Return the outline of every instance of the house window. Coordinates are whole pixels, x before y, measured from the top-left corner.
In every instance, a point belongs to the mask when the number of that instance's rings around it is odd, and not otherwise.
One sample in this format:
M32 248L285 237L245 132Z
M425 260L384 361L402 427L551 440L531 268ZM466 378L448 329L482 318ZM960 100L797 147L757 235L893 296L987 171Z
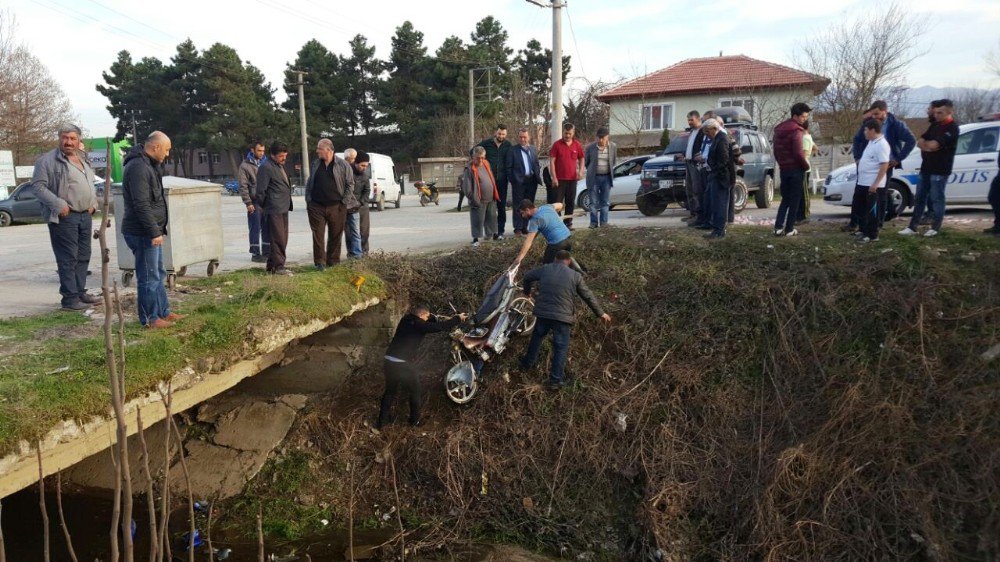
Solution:
M727 98L719 100L719 107L725 108L726 107L741 107L745 109L753 118L754 114L754 102L752 99L740 98Z
M644 105L642 108L642 116L641 129L648 131L657 131L665 129L673 129L674 104L670 104Z
M220 162L220 155L217 153L213 153L212 156L212 160L213 164L219 164Z
M201 164L205 164L207 163L208 155L206 152L198 152L198 163Z

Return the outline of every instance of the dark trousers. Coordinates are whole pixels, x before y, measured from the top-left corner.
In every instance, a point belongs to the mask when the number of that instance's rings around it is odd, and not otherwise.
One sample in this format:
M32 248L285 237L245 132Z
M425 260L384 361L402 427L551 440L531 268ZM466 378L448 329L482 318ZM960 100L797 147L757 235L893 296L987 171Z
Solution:
M248 213L249 247L250 253L254 256L262 255L267 256L270 251L270 234L267 222L268 217L256 203L254 213Z
M782 200L778 210L774 230L782 230L787 233L792 231L799 212L803 190L803 184L805 176L805 170L799 169L792 169L788 170L782 169L780 175L780 189Z
M855 208L859 208L860 211L857 217L860 230L864 235L871 239L878 238L879 227L881 226L880 217L884 214L881 207L882 193L879 192L886 192L885 188L878 188L875 193L871 193L869 186L856 185L853 199L852 200L852 213Z
M87 212L71 212L66 217L60 217L60 223L48 223L51 245L55 256L60 284L61 304L65 306L76 303L86 291L87 272L91 256L92 228L92 216Z
M704 184L702 175L695 162L690 161L686 163L685 188L686 186L687 210L691 216L697 216L701 207L701 200L703 196Z
M994 216L994 224L993 228L1000 230L1000 173L992 181L988 196L988 201L991 206Z
M136 299L138 316L141 324L146 326L154 322L158 319L163 319L170 315L170 310L164 282L167 276L163 262L163 246L153 246L151 237L123 234L126 244L133 254L135 259L135 271L137 292Z
M552 333L552 341L553 351L550 369L549 382L554 383L562 383L565 373L565 366L571 334L571 324L555 320L538 317L531 338L526 355L521 359L521 368L530 369L536 364L542 343L548 334Z
M285 267L286 257L286 251L288 239L288 213L279 213L275 214L269 214L267 218L267 223L270 234L271 243L266 268L267 270L272 272Z
M401 390L408 394L409 408L409 420L411 424L419 421L422 397L419 373L410 362L391 362L387 358L384 362L385 390L380 402L379 425L381 426L391 422L393 417L392 413L396 399Z
M347 215L346 208L341 202L331 205L323 205L310 202L307 206L307 213L312 235L313 258L314 264L332 266L340 261Z
M460 187L458 190L459 198L457 208L458 212L462 210L462 205L464 197L464 192Z
M527 228L527 219L522 218L519 211L521 202L526 199L534 202L536 197L538 184L536 179L533 176L520 183L511 182L512 200L512 214L514 229L515 232L525 233Z
M811 171L807 170L804 175L803 190L803 197L800 203L797 220L800 221L810 218L811 212L811 192L810 185Z
M368 254L369 250L370 218L370 209L368 204L366 203L359 208L358 213L360 220L361 246L364 254Z
M703 225L709 224L710 220L710 211L711 201L707 194L708 170L704 168L697 168L697 173L700 183L700 189L697 194L697 215L696 224Z
M497 204L497 234L501 235L505 234L505 228L507 220L508 188L508 180L497 178L497 190L500 198Z
M710 174L706 185L705 200L711 199L709 206L710 214L708 221L712 228L714 234L725 234L730 211L730 203L732 199L730 184L724 184L715 177Z
M572 247L571 237L555 244L547 244L543 255L542 262L544 264L548 264L554 261L556 253L562 250L571 251Z
M572 226L573 215L577 191L577 180L558 180L558 185L552 188L547 189L547 203L551 204L556 203L562 203L564 206L562 213L564 223L568 226Z

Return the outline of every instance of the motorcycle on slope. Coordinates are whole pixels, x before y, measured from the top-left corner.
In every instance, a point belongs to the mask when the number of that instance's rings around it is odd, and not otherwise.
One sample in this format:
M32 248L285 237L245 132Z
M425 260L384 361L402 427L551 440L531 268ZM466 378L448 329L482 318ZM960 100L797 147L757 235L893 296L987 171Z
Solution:
M471 328L458 327L451 335L453 341L452 354L454 365L445 376L445 390L449 399L458 404L466 404L474 398L480 386L482 365L493 357L503 353L512 337L528 333L534 328L536 319L533 315L534 300L521 294L522 289L515 279L520 265L514 265L500 276L488 292L477 312L470 318Z
M439 192L434 181L426 182L418 181L413 184L420 196L420 202L421 206L425 206L430 203L434 203L435 205L439 205Z

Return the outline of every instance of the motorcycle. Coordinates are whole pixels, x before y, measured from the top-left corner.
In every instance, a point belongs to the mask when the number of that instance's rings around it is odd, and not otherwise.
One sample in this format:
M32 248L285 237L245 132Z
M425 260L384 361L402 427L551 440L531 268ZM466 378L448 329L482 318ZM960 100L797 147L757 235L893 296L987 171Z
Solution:
M421 206L425 206L430 203L434 203L435 205L439 205L439 192L436 187L436 182L433 181L429 182L418 181L413 184L420 196L420 202Z
M471 318L471 327L459 328L452 332L452 357L455 365L444 375L445 390L448 398L457 404L466 404L474 398L480 386L482 366L493 357L503 353L512 337L528 333L534 328L536 320L533 314L534 300L521 294L522 289L515 279L520 265L515 265L502 274L487 293L481 306Z

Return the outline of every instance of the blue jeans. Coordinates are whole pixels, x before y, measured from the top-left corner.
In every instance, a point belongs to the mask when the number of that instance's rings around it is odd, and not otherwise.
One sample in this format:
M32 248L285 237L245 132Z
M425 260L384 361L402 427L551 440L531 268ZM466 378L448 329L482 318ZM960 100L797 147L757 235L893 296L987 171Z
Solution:
M729 213L730 202L732 198L731 191L728 186L723 186L716 177L710 174L705 189L705 199L708 203L709 208L708 221L712 228L714 234L725 234Z
M804 194L803 186L805 179L805 169L782 169L780 173L780 190L782 198L776 217L775 230L782 230L787 233L792 231L799 212L799 207Z
M137 290L137 306L139 319L142 325L146 326L158 319L166 318L170 313L164 281L167 275L163 265L162 246L153 246L151 237L124 234L126 244L132 252L135 258L135 271Z
M595 182L590 191L590 221L591 225L602 225L608 223L610 205L609 204L610 192L612 185L612 179L610 175L596 175Z
M932 213L932 229L940 231L945 213L945 192L948 176L921 173L917 189L912 217L909 226L913 231L917 229L926 209Z
M347 214L346 236L347 248L349 257L361 257L363 253L361 231L361 216L359 212L351 212Z
M548 334L552 332L552 339L553 351L550 372L549 383L562 383L564 376L565 364L570 340L571 324L554 320L538 317L531 338L526 355L522 358L521 363L522 368L529 369L533 367L537 361L541 345Z
M86 291L87 272L91 256L92 226L92 216L86 212L72 212L68 215L60 218L60 223L48 223L51 244L55 255L60 283L61 302L62 306L74 305Z
M270 234L267 220L268 216L263 211L259 205L255 203L255 209L253 213L248 213L249 247L250 253L254 256L262 255L267 257L270 252Z

